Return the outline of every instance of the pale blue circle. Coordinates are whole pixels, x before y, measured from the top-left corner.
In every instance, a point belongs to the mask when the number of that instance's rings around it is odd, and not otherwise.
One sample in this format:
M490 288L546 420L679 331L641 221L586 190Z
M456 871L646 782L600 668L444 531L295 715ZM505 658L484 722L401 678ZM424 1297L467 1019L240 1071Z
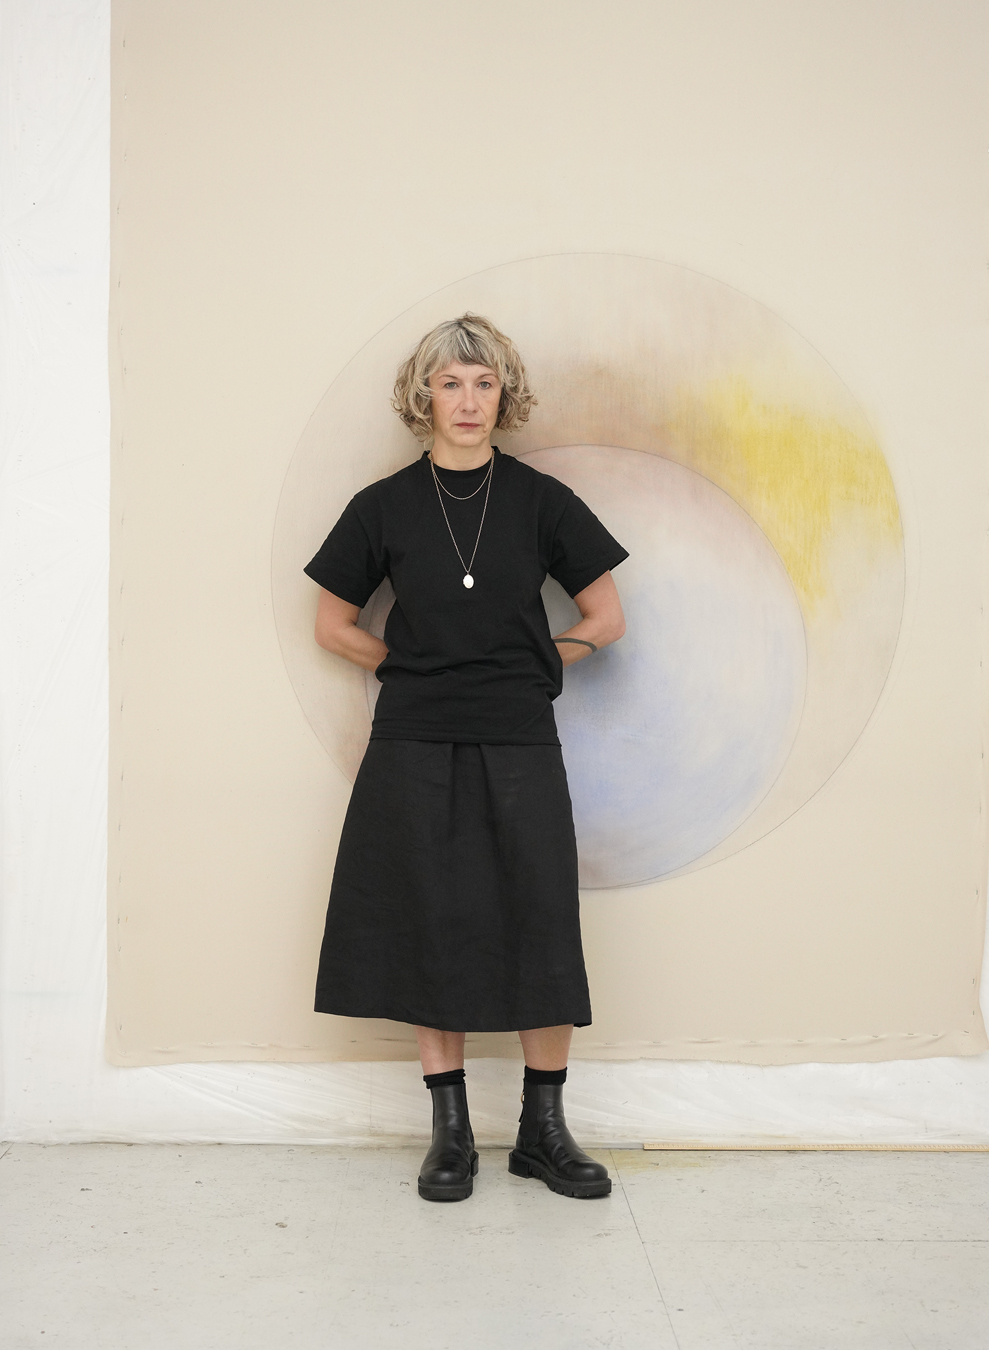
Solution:
M806 679L806 641L799 603L779 555L749 516L724 492L693 471L657 455L611 447L579 446L537 451L521 456L527 463L566 482L595 512L632 555L613 572L628 622L625 638L566 670L564 692L554 705L573 798L583 887L626 886L665 876L697 860L728 838L761 801L782 769L798 729ZM553 633L562 632L580 617L572 601L550 580L543 591Z

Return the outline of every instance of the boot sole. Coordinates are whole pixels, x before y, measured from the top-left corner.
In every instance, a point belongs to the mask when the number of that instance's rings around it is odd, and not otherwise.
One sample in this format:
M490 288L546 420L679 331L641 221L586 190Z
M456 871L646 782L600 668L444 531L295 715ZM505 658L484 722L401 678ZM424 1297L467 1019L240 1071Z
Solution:
M550 1171L534 1160L528 1158L517 1150L513 1150L509 1156L508 1169L511 1174L524 1178L532 1177L543 1181L552 1192L573 1198L595 1198L610 1194L612 1189L612 1181L610 1177L599 1181L589 1182L571 1182Z
M471 1163L471 1174L469 1179L465 1182L452 1185L444 1185L424 1183L420 1177L418 1181L418 1192L420 1197L426 1200L443 1202L464 1200L472 1195L473 1187L473 1178L477 1175L479 1167L479 1156L476 1151L472 1154Z

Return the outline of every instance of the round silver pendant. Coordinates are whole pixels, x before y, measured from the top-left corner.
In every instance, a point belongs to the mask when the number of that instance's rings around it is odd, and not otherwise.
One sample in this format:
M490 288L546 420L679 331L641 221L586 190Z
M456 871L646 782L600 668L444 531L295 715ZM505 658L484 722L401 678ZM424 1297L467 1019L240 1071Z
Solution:
M469 589L473 587L474 581L472 575L468 574L463 577L463 583L464 587Z

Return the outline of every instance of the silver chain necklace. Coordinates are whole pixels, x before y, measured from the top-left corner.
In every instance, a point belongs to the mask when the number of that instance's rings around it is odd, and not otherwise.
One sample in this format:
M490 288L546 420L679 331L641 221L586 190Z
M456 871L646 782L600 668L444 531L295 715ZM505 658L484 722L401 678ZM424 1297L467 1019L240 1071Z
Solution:
M443 492L454 500L463 501L469 500L484 488L493 468L493 456L488 463L488 470L482 479L478 487L472 492L463 497L459 497L449 491L439 479L435 472L435 468L433 468L434 479L439 485ZM433 464L432 460L430 460L431 468Z
M463 586L468 589L473 588L474 582L471 570L478 547L485 518L493 475L494 455L492 455L487 474L477 489L466 497L456 497L441 485L431 457L429 461L433 479L436 486L439 503L453 544L464 571ZM487 489L478 532L474 547L469 563L465 562L458 545L448 517L442 494L443 490L455 500L470 500L484 485L486 479Z

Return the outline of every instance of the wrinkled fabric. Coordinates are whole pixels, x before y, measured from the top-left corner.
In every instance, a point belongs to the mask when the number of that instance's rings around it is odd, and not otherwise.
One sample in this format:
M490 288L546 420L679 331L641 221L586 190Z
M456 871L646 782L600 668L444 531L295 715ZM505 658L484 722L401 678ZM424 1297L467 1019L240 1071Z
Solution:
M384 740L370 742L354 788L339 847L320 958L315 1007L320 1012L389 1019L454 1031L505 1031L565 1024L588 1025L591 1015L580 933L576 846L562 750L552 745L500 745Z

